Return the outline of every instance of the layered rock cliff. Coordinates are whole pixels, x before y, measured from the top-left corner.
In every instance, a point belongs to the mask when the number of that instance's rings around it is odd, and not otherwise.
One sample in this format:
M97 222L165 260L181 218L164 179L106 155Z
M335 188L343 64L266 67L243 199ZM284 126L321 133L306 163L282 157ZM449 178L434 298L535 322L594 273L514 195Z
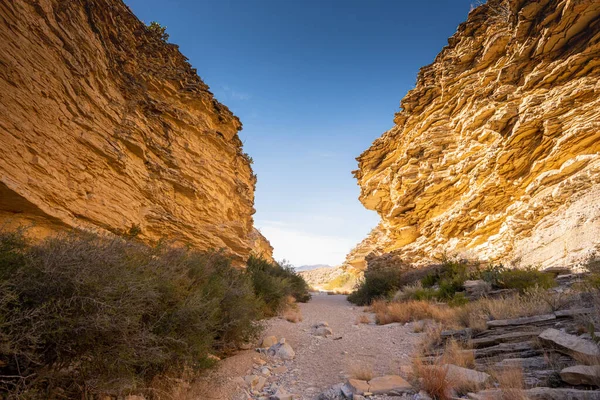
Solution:
M41 235L71 226L119 234L135 234L145 241L154 241L164 237L200 248L225 248L238 260L244 260L254 249L269 256L273 248L253 227L255 177L238 135L242 125L227 107L218 102L176 46L163 41L159 34L150 30L119 0L0 0L0 220L4 224L35 223L30 231Z
M444 254L458 254L483 261L500 261L523 265L575 264L600 245L600 57L600 3L596 0L490 0L485 4L473 10L432 64L420 70L415 88L406 95L394 120L395 126L378 139L358 159L360 168L354 173L361 188L360 200L368 209L377 210L382 222L348 257L347 264L363 268L379 259L391 262L427 263Z

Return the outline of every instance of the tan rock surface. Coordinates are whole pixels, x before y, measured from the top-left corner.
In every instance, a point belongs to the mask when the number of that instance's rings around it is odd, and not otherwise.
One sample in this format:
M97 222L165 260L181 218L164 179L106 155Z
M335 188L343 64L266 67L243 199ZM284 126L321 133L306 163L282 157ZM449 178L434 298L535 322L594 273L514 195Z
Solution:
M200 248L225 248L240 261L253 251L270 256L271 246L253 227L255 177L238 135L242 123L226 107L217 101L175 45L165 43L149 31L120 0L77 0L66 3L58 0L29 1L15 0L0 2L0 115L0 222L13 224L34 222L33 234L42 235L67 227L79 227L120 234L138 230L140 239L152 242L163 237Z
M512 262L523 265L568 265L577 263L600 243L600 114L600 3L594 0L490 1L474 10L432 64L421 69L415 88L406 95L394 120L395 125L358 158L360 168L354 173L361 188L360 200L368 208L378 212L382 220L378 227L348 257L345 264L364 267L366 255L393 257L412 263L426 263L445 253L457 253L472 259Z

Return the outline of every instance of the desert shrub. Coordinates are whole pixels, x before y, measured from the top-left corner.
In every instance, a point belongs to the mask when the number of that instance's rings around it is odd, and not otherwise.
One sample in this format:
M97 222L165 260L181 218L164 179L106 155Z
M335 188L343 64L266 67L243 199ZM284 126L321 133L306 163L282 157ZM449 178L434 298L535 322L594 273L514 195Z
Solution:
M411 285L405 286L397 292L394 296L393 301L422 300L433 300L437 298L437 290L430 288L424 288L420 281Z
M256 295L262 303L265 315L272 316L282 311L286 305L286 298L291 295L298 302L306 302L310 300L309 286L303 278L295 272L292 267L284 263L273 263L259 257L251 256L247 262L247 271L251 278Z
M150 247L132 241L78 233L59 236L37 244L29 244L21 233L0 232L0 376L0 390L5 398L80 398L103 394L117 395L144 392L148 383L156 376L181 373L185 369L201 369L211 365L210 352L223 352L255 336L260 328L254 321L261 315L249 275L232 267L229 258L219 252L197 252L161 245Z
M480 278L490 283L495 289L515 289L521 292L534 287L538 287L546 289L556 286L556 282L552 274L543 272L531 266L521 269L506 268L501 264L497 265L491 265L479 272Z
M474 274L470 265L466 260L455 260L444 258L441 266L424 277L422 281L423 287L430 288L436 285L438 288L435 294L435 298L439 300L446 301L453 299L456 293L464 290L464 282L468 279L472 279Z
M386 269L381 269L365 272L364 277L358 284L354 292L348 296L348 301L358 305L369 305L373 300L391 298L396 291L400 288L400 283L402 272L393 268L388 268Z
M588 271L589 275L588 273L586 280L589 285L594 289L600 289L600 257L597 253L593 253L584 264L584 268Z

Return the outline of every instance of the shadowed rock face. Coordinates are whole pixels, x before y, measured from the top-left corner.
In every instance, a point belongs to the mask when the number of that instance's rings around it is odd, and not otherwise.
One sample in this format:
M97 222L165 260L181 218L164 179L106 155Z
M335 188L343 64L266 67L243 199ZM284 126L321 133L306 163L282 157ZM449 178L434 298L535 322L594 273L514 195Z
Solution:
M138 226L140 239L151 241L164 237L200 248L225 248L239 260L245 259L255 248L269 256L273 248L253 227L255 177L237 134L242 125L229 109L217 101L175 45L165 43L145 27L120 0L76 0L67 2L56 0L9 0L0 2L0 161L0 221L12 224L35 222L32 233L42 235L67 227L79 227L120 234Z
M445 253L458 253L473 259L548 265L577 263L600 243L600 56L600 4L597 0L490 1L473 10L432 64L421 69L415 86L401 102L401 111L394 117L395 126L380 137L358 159L360 168L354 173L361 188L360 200L368 209L377 210L382 222L349 256L346 264L365 268L367 255L423 264Z

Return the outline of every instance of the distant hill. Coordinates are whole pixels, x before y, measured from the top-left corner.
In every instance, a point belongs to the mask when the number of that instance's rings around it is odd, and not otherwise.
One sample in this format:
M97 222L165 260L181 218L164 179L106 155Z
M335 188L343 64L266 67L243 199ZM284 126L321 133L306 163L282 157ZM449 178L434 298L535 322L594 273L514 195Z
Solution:
M332 266L325 264L317 264L313 265L305 265L298 267L294 268L297 272L308 271L320 268L332 268Z

